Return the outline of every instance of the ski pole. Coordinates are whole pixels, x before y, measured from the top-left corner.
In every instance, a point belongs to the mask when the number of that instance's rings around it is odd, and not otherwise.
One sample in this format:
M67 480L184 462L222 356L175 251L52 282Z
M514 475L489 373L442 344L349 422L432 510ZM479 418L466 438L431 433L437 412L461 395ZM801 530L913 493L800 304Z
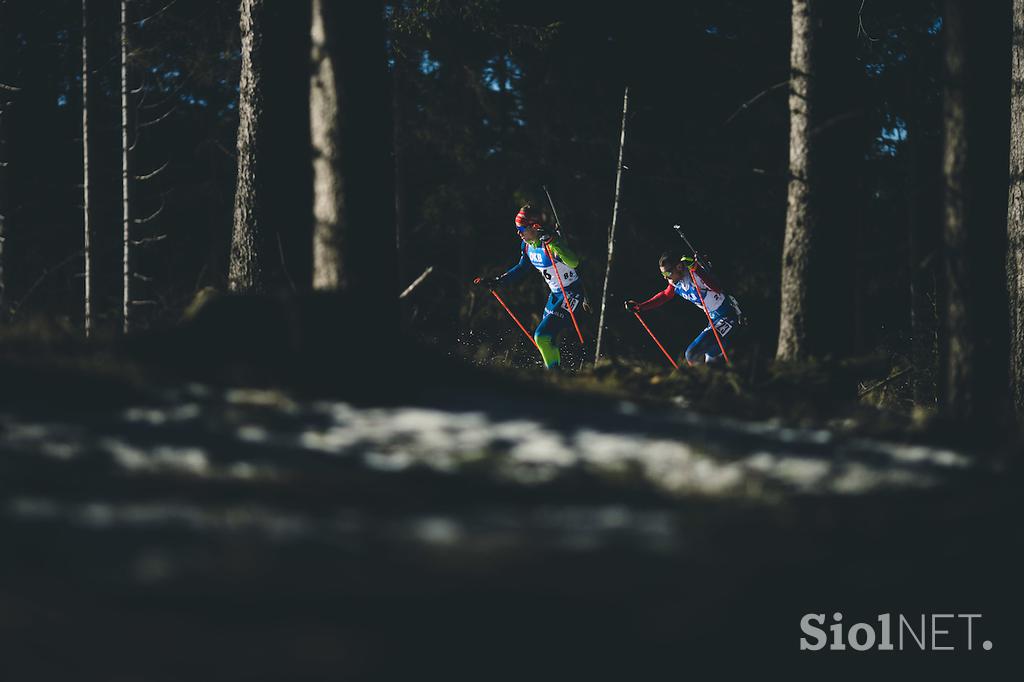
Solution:
M663 353L675 369L678 369L678 365L668 352L667 352L663 346L641 317L637 311L633 311L635 316Z
M551 195L546 185L541 185L544 191L551 207L556 229L561 232L561 224ZM564 287L559 277L559 285L562 291L563 297L566 301L566 306L569 310L571 318L579 338L581 345L585 342L584 341L576 320L575 316L571 308L568 304L568 300L565 295ZM585 304L585 310L588 309L586 285L584 281L583 288L583 297ZM544 245L545 249L548 254L549 259L554 266L554 260L546 243ZM557 274L557 266L555 269Z
M546 185L541 185L547 197L549 204L552 209L552 213L555 221L556 229L561 230L561 226L553 200L549 191Z
M724 346L704 301L699 288L694 278L695 274L695 268L691 267L689 270L692 283L708 319L710 327L721 350L727 364L731 364L731 363L725 351Z
M498 301L517 325L539 351L539 348L533 336L528 332L515 315L498 294L493 289L489 289L490 292ZM474 279L474 283L478 284L482 279L478 277Z
M548 244L543 242L544 249L547 255L552 264L552 266L555 271L555 276L558 281L559 287L563 296L563 300L566 308L569 312L572 321L582 346L584 344L584 340L568 298L565 291L564 286L553 255Z
M683 232L681 225L675 224L673 227L686 244L689 250L693 253L694 261L707 271L711 269L704 263L701 260L696 249L692 245Z

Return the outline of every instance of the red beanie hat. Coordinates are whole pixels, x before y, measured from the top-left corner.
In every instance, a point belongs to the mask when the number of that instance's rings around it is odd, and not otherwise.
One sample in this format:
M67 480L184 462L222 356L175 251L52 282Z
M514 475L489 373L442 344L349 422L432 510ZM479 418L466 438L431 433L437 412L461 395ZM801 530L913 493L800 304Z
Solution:
M520 229L534 225L543 223L542 212L528 205L522 207L517 214L515 220L516 227Z

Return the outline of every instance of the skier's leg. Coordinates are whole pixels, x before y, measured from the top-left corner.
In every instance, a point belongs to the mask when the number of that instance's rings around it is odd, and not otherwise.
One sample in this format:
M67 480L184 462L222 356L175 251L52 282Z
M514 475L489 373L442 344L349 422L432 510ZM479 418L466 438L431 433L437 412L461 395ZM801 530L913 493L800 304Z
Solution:
M557 369L560 364L560 352L558 346L558 340L563 331L573 328L570 315L563 302L562 292L552 292L549 297L542 320L535 331L534 337L540 351L546 367L550 369ZM567 293L570 306L574 312L579 308L583 298L581 294L570 289Z
M560 353L557 341L558 335L565 322L553 314L546 314L535 331L534 337L546 368L555 369L559 367L560 361Z
M557 340L559 334L566 325L566 314L561 305L562 298L560 294L551 294L544 312L543 319L535 330L534 337L546 368L551 369L557 369L560 364L560 353Z
M738 327L738 323L734 318L728 317L724 317L715 320L715 325L718 332L718 337L724 347L731 348L733 339L733 333ZM718 344L718 341L712 337L711 347L705 352L705 364L711 364L715 365L722 364L724 360L721 349ZM710 327L704 332L710 333Z
M706 327L687 348L685 352L685 357L688 364L692 365L703 361L705 356L712 352L711 347L713 345L717 351L717 343L714 338L710 327Z

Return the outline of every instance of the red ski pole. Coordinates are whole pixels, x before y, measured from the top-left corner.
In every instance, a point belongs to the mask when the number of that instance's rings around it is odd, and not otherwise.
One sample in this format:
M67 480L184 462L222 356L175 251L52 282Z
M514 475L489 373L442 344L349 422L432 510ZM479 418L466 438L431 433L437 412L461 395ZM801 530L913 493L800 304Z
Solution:
M515 315L498 294L493 289L489 289L490 293L493 295L531 342L539 351L539 348L533 336L528 332ZM482 280L479 277L474 279L474 283L478 283Z
M566 308L569 312L572 321L580 341L581 345L584 344L584 340L568 298L567 298L560 274L551 251L547 243L543 244L546 253L555 271L555 275L561 291Z
M635 316L663 353L675 369L678 369L678 365L646 324L637 311L633 311Z
M727 364L731 364L725 351L724 346L707 309L706 305L700 292L700 289L694 278L695 268L691 267L689 270L691 277L691 281L697 294L703 308L706 314L711 329L721 350Z

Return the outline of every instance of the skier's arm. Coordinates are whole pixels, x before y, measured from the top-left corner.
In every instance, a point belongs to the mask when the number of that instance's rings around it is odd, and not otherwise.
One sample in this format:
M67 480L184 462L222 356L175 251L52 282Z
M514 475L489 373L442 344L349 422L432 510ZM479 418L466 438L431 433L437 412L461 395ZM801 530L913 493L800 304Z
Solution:
M659 307L671 300L674 296L674 288L670 284L666 289L657 293L647 300L638 304L638 308L642 311L644 311Z
M521 250L521 257L518 263L509 269L495 280L495 284L502 286L516 282L522 278L530 265L526 252L526 248L524 244Z

